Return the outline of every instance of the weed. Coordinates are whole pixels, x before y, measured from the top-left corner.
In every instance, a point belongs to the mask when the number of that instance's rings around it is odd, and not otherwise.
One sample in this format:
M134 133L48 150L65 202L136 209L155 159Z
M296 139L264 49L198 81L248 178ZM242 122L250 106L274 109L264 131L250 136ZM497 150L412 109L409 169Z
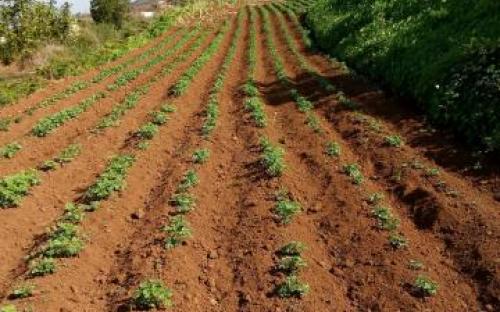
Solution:
M297 297L302 297L308 293L310 289L309 285L301 282L296 276L292 275L293 276L288 276L284 282L280 284L276 288L276 292L278 296L282 298Z
M41 257L43 258L32 260L29 265L29 274L32 276L42 276L55 273L56 269L56 264L54 259L52 258L47 258Z
M40 180L35 170L28 170L9 176L0 179L0 208L7 208L14 207L18 206L22 198L27 195L29 190L31 187L40 183Z
M343 167L345 173L353 179L353 183L359 185L363 182L364 178L362 174L358 165L356 164L348 164Z
M210 151L207 149L197 149L193 154L192 158L194 163L201 164L205 163L208 159L210 155Z
M283 256L297 256L301 255L302 252L306 250L307 247L304 243L296 241L293 241L285 245L279 250L279 254Z
M403 142L400 136L396 135L391 135L393 136L386 136L384 139L385 142L388 146L400 148L403 144Z
M291 256L286 256L281 258L277 266L277 269L284 272L288 274L295 273L301 269L302 268L307 266L307 264L305 260L299 255L295 255Z
M328 156L335 157L339 157L341 153L341 149L339 144L337 142L333 142L331 141L327 143L326 148L326 153Z
M186 193L178 193L173 196L170 201L172 205L176 207L177 212L182 213L186 213L190 211L194 208L195 204L195 199L192 194Z
M421 295L424 296L432 296L436 294L438 290L439 286L438 284L427 277L422 275L419 275L416 279L414 283L415 290Z
M263 164L266 169L266 171L270 176L274 177L281 176L286 168L283 157L285 152L282 148L275 146L266 138L261 138L260 143L262 150L262 154L261 159Z
M14 157L22 148L22 146L16 142L14 142L6 145L2 148L0 150L0 155L5 158L7 158L9 159Z
M138 288L135 292L132 299L135 306L140 309L149 309L156 308L161 309L172 306L172 291L165 286L162 281L156 280L148 280L141 283Z
M389 242L392 247L396 249L402 249L407 247L408 245L408 241L405 237L400 234L392 233L389 238Z
M192 232L189 225L182 215L177 215L179 216L174 216L171 220L169 225L164 227L163 231L167 233L167 237L165 240L165 248L170 249L175 247L181 244L192 236Z
M392 231L398 228L399 224L399 220L393 216L392 212L387 207L379 206L373 210L373 214L376 219L378 220L378 224L379 228L386 230Z

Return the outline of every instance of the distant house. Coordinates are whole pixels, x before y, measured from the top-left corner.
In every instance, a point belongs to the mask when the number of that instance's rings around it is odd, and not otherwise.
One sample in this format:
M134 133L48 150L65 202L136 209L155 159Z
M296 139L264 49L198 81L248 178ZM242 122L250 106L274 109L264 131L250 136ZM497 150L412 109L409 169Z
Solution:
M163 0L136 0L131 3L131 12L132 12L145 18L149 18L153 17L156 13L168 7L168 5L167 1Z

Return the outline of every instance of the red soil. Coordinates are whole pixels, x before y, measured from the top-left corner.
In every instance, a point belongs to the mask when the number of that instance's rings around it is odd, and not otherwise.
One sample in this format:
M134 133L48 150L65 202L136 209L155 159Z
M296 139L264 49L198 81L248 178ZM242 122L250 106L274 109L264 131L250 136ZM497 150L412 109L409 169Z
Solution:
M334 96L322 91L314 79L306 74L289 51L276 19L273 24L277 48L296 89L313 101L323 131L318 135L306 125L305 118L276 77L264 39L262 17L258 16L256 81L265 104L268 127L257 129L244 107L244 97L240 90L247 77L247 52L249 41L249 21L246 15L236 54L219 99L219 116L214 133L207 140L200 134L209 93L228 50L236 27L236 18L232 17L231 26L216 54L194 79L187 93L177 98L168 96L168 90L215 36L211 34L202 47L166 77L156 82L136 107L125 115L118 126L97 134L90 133L96 122L132 89L143 84L186 49L194 39L173 56L79 117L44 139L24 135L39 118L73 105L93 92L84 90L46 110L39 111L0 137L4 144L20 137L24 148L12 160L0 160L0 176L35 166L55 155L68 144L82 144L82 154L69 164L53 172L42 174L42 183L31 190L19 207L1 210L0 247L3 253L0 269L0 292L5 299L2 303L13 303L19 308L32 306L37 311L129 311L132 294L140 282L149 278L162 279L173 291L173 311L477 311L498 309L499 288L498 204L490 191L477 186L471 178L436 161L435 149L412 135L424 125L401 104L365 82L334 67L325 57L305 50L292 23L287 21L302 52L315 68L361 106L356 113L341 107ZM55 274L27 280L25 256L40 243L39 239L63 212L64 203L78 199L103 169L108 158L119 153L134 153L138 159L127 174L127 189L103 202L99 210L88 215L81 226L88 238L85 249L75 258L60 260L63 264ZM195 167L201 182L191 192L197 199L196 209L187 216L194 234L186 243L171 250L164 250L162 227L168 224L172 210L169 201L184 173ZM300 279L310 285L311 291L302 299L280 299L272 293L276 285L285 278L282 274L273 272L277 249L291 240L303 241L308 247L303 256L309 265L300 273ZM378 229L366 197L373 192L384 193L386 202L401 221L399 230L409 239L409 247L400 251L388 246L387 233ZM167 100L178 109L145 151L136 151L129 143L135 130L148 120L148 114ZM282 177L271 179L263 174L258 143L263 134L285 148L287 169ZM273 214L274 194L284 185L305 210L288 226L279 225ZM416 297L410 286L421 272L439 283L438 295L427 298ZM36 284L34 297L13 301L6 298L13 287L26 281ZM366 179L362 186L355 186L342 171L342 165L358 163ZM206 165L194 165L190 157L196 148L209 148L211 155ZM397 150L384 145L384 136L400 134L407 144ZM324 153L328 141L336 141L343 147L341 156L333 159ZM425 167L441 169L438 177L426 177L423 170L411 169L416 159ZM22 110L48 95L50 91L41 91L16 106ZM426 267L420 272L408 269L409 260L421 260ZM107 81L92 87L94 91L107 86ZM137 56L141 49L131 53L129 57ZM16 111L13 106L3 111Z

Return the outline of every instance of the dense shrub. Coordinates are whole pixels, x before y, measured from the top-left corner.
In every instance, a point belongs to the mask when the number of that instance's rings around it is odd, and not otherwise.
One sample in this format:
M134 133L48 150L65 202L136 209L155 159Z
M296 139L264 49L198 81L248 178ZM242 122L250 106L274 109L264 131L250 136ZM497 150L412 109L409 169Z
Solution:
M414 98L436 124L450 127L470 144L500 150L500 70L499 66L500 52L500 2L496 0L480 0L476 1L458 0L449 1L437 0L318 0L306 15L306 22L311 29L319 47L348 63L357 70L385 83L400 94Z
M91 0L90 5L90 9L91 15L94 21L98 23L106 23L115 25L117 27L121 27L123 23L125 16L129 10L129 0Z

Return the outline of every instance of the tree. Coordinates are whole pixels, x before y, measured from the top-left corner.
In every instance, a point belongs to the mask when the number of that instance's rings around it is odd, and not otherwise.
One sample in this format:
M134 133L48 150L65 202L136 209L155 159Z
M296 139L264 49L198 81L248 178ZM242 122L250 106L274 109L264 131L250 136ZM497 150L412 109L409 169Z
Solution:
M93 20L97 23L107 23L114 24L115 26L120 28L122 26L123 20L129 9L129 0L91 0L91 7L90 9Z

